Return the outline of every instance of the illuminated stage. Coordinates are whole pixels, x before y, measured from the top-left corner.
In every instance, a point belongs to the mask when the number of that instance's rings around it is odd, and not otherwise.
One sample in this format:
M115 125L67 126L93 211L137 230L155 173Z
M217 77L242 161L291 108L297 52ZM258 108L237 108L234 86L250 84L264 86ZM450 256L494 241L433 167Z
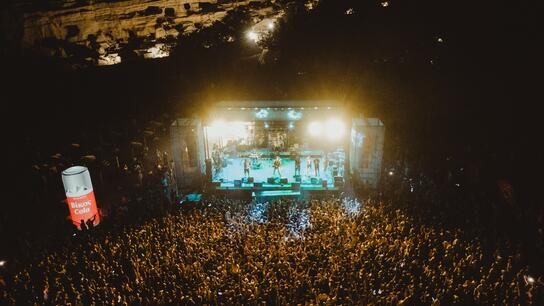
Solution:
M257 197L292 196L304 196L310 193L339 192L343 190L348 175L370 186L375 186L379 178L383 145L384 126L379 119L353 118L343 106L333 101L228 101L215 104L203 118L177 119L171 128L176 185L181 190L199 185L209 187L217 192L237 191Z

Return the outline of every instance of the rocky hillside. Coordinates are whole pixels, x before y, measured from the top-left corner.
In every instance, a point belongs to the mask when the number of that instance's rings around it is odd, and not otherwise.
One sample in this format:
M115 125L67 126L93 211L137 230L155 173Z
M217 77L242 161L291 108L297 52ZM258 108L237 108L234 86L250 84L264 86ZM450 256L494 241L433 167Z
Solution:
M95 1L91 0L52 1L48 2L44 0L39 7L36 2L28 3L19 2L1 10L1 38L9 48L32 50L46 55L64 57L79 57L91 63L102 65L115 64L122 60L119 52L132 38L145 43L136 52L138 56L152 58L168 56L168 52L179 36L188 34L224 18L229 11L241 7L247 7L256 21L278 14L279 9L274 0L256 0L248 1L226 0L129 0L122 1L110 0Z

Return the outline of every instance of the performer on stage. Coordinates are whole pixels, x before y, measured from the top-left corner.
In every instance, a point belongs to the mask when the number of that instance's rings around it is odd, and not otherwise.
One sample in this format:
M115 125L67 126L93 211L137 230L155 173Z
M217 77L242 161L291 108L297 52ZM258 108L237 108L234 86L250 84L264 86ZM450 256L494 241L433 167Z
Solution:
M319 167L320 165L320 160L321 159L318 158L314 159L314 172L316 177L319 177L320 175Z
M306 161L306 170L307 176L310 176L311 168L312 161L310 156L307 156Z
M295 159L295 175L300 175L301 161L300 157L298 154Z
M277 174L275 173L277 172L280 178L281 176L280 168L281 166L281 161L279 156L276 156L276 158L273 163L273 169L274 167L273 175Z
M244 172L244 177L249 177L250 173L250 164L248 159L246 157L243 162Z

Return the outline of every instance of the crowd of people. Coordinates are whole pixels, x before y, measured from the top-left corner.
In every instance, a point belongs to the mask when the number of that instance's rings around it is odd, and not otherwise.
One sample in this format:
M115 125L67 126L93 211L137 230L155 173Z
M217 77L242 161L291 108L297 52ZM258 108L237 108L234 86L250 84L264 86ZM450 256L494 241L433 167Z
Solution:
M292 304L461 305L473 304L544 305L543 278L529 266L520 250L507 241L488 239L468 230L439 226L392 202L378 197L370 197L362 201L355 197L334 197L302 201L283 199L265 202L235 200L223 197L208 197L192 210L181 210L148 221L138 226L123 227L116 231L97 228L58 249L41 253L6 279L6 285L0 288L0 299L12 304L232 304Z

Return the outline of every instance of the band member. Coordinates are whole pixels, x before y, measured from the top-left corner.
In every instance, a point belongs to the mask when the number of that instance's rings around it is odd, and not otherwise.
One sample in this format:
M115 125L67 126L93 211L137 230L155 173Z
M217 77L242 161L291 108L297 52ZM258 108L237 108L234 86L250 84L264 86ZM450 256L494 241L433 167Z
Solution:
M311 171L311 167L312 161L310 156L307 156L306 161L306 172L309 177Z
M273 175L277 174L276 173L276 171L281 178L280 166L281 168L281 161L279 156L276 156L276 158L273 163L273 169L274 167Z
M297 155L295 159L295 175L300 175L301 161L300 156Z
M249 171L250 165L249 161L246 157L243 162L244 172L244 177L249 177L250 173L250 169Z
M314 160L314 172L316 177L320 176L319 165L320 167L320 160L321 159L317 158L315 159Z

